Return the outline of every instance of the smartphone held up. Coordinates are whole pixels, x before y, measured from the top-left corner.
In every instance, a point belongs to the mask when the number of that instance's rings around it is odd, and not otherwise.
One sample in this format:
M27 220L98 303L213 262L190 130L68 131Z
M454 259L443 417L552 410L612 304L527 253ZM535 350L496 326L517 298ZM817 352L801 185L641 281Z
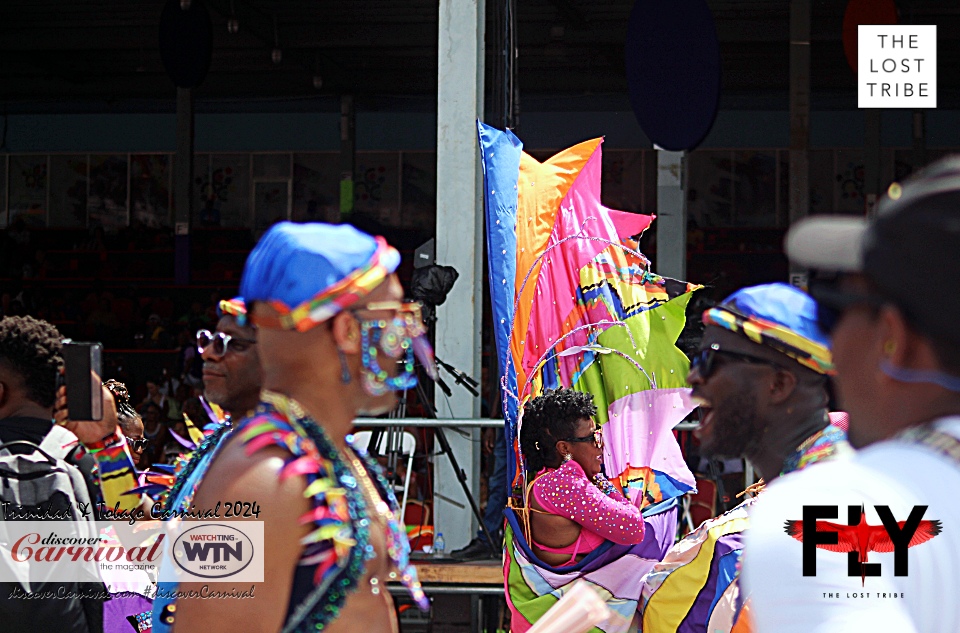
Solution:
M64 368L63 381L66 386L67 406L71 419L98 421L103 418L103 398L100 377L102 373L102 344L92 342L75 342L67 338L62 345L62 356L64 360Z

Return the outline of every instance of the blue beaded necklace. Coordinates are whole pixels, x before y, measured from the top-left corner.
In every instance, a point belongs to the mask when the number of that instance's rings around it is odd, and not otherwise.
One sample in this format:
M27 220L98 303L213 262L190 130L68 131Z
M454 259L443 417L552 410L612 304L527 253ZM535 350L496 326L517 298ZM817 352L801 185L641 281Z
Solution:
M350 535L355 543L343 559L337 561L337 567L324 574L307 596L292 612L283 630L284 633L319 631L339 615L349 593L355 590L364 572L365 563L376 555L370 540L370 522L367 502L356 476L321 426L315 421L294 401L272 394L270 400L273 405L289 405L276 412L289 416L287 420L298 434L311 441L319 457L332 472L330 473L343 489L349 518ZM387 511L387 553L393 563L401 572L401 579L411 592L412 596L422 609L429 606L408 559L408 547L405 534L392 512ZM396 507L396 501L378 465L357 451L359 457L358 472L362 469L368 473L381 499L385 498L388 506Z

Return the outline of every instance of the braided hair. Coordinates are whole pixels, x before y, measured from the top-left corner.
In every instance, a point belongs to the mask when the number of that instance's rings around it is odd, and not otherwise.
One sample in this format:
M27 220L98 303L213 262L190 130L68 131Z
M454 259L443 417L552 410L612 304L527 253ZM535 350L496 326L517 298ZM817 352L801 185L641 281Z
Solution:
M63 362L61 355L61 335L55 326L45 321L26 316L11 316L0 319L0 362L4 363L23 379L27 397L30 401L45 407L52 407L55 401L56 379Z
M523 454L527 465L528 472L535 473L546 467L559 463L560 457L556 448L556 442L572 437L580 420L593 417L597 412L597 408L594 404L592 394L561 388L546 392L542 395L527 402L524 408L520 437Z
M141 417L130 403L129 393L124 383L111 379L104 383L104 385L114 397L116 404L118 419L120 424L132 422Z

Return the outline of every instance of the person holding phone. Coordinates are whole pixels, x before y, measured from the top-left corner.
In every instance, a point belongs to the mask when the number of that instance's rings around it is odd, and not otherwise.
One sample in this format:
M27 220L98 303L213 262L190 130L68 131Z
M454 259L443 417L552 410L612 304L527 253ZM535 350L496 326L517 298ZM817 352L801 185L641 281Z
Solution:
M94 503L101 498L101 492L94 470L96 462L92 455L81 450L74 434L53 423L54 405L57 399L57 377L63 365L61 335L53 324L30 317L7 317L0 320L0 461L18 453L33 453L39 445L52 446L51 453L65 469L77 469L84 483L83 489L52 489L46 502L50 507L62 510L79 502ZM103 584L47 583L41 586L31 586L31 592L48 591L62 592L70 597L60 600L18 599L13 592L18 583L0 583L0 631L22 630L26 625L34 633L100 633L103 629ZM15 501L5 496L19 481L4 479L10 484L0 489L0 498L7 503ZM112 396L107 392L104 403L109 425ZM98 424L90 424L98 441L106 434L95 430ZM77 515L74 520L90 519ZM116 415L112 416L112 424L116 426Z

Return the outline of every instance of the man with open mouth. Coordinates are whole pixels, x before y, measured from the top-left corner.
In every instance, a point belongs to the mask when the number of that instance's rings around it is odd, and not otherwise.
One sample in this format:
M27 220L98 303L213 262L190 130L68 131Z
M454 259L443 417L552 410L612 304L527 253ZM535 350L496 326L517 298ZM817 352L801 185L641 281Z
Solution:
M702 315L705 329L698 354L692 360L688 379L694 398L701 403L701 423L696 432L703 456L749 459L765 482L851 450L841 429L829 423L827 385L833 366L827 336L818 328L816 304L808 295L789 285L778 283L742 289ZM742 540L751 499L718 518L706 522L675 546L645 579L643 625L645 633L676 631L682 622L685 631L738 631L749 624L749 606L737 583ZM675 607L678 588L704 587L691 604L688 596L683 600L690 608L680 614ZM710 565L710 559L734 556L736 566Z

